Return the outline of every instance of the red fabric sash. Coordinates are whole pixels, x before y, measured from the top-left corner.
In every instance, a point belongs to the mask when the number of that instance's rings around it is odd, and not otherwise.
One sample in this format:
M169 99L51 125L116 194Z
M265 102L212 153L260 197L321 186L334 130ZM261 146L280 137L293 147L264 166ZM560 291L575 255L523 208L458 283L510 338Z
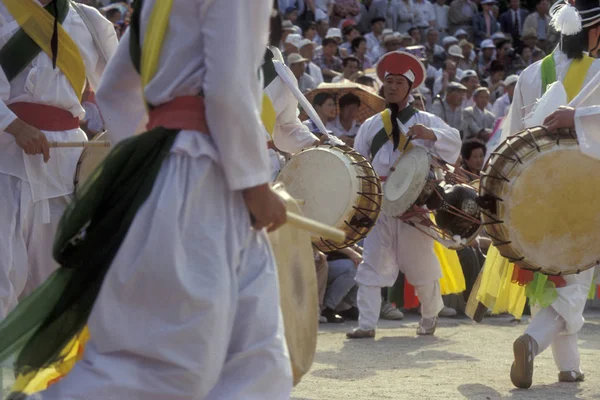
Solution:
M146 129L151 130L157 127L162 127L167 129L184 130L192 130L207 134L210 134L206 119L204 98L200 96L181 96L156 107L149 112L149 121Z
M520 286L524 286L531 282L534 278L534 271L524 269L515 264L511 281L520 285ZM566 280L561 276L548 276L548 280L553 282L557 288L566 286Z
M74 117L70 112L63 109L52 106L35 103L21 102L9 104L8 108L20 119L29 125L43 131L66 131L79 128L79 118Z

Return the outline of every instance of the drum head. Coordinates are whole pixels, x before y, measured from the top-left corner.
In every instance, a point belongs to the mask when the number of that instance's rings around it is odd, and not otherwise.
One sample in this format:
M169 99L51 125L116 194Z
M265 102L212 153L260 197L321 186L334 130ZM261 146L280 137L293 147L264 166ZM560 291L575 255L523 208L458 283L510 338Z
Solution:
M269 236L277 264L280 289L280 301L284 322L286 341L289 351L295 385L301 380L302 376L308 372L312 364L316 350L318 323L318 297L315 264L311 243L308 233L295 228L289 224L285 224ZM288 211L302 214L299 206L282 188L276 186L275 189L285 201Z
M74 190L76 194L82 185L86 182L97 167L104 159L107 156L111 149L110 147L86 147L82 152L78 162L74 178ZM102 140L106 140L105 132L101 132L93 137L90 141Z
M562 266L581 268L597 262L599 255L597 242L600 237L600 215L598 211L597 202L600 197L600 161L583 155L576 147L571 149L559 149L541 154L530 162L517 178L511 182L506 196L507 210L505 221L509 232L509 236L514 239L523 255L549 271L560 272Z
M600 160L589 157L581 153L574 131L563 130L552 133L538 126L522 132L508 139L497 149L482 172L480 195L488 210L484 215L486 230L503 256L517 263L520 267L537 271L550 275L562 275L578 273L596 265L600 259L596 238L600 237L600 215L597 204L600 193Z
M360 190L360 182L349 158L344 157L343 152L336 147L318 146L303 151L293 156L282 169L277 178L277 182L283 183L287 191L293 198L303 201L302 209L305 216L331 226L338 227L343 226L345 219L349 221Z
M387 216L394 217L398 217L407 211L415 202L419 197L427 182L427 177L430 170L430 162L428 152L423 148L419 147L415 147L402 155L394 165L393 170L389 174L383 188L384 195L382 205L382 210Z

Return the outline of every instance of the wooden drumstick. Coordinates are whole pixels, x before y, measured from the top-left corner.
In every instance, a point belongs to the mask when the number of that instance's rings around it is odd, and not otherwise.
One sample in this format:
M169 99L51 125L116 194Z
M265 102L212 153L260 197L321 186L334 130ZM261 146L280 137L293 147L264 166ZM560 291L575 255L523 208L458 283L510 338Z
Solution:
M90 147L110 147L111 144L110 141L96 141L78 142L72 141L70 142L50 142L49 145L50 148L76 148L81 147L85 148Z
M345 233L341 230L322 223L291 212L287 211L287 222L299 229L301 229L318 235L323 238L337 242L343 242L346 238Z

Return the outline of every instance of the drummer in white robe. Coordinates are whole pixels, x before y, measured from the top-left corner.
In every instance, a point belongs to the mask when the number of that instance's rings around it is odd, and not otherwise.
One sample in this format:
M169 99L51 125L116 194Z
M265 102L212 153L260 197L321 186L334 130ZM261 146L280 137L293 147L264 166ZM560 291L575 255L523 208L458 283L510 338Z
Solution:
M416 333L422 335L431 335L435 332L438 314L443 307L440 287L441 269L433 248L433 239L420 231L397 218L391 218L381 214L374 228L365 239L363 261L358 267L356 279L359 285L358 293L359 327L346 335L350 338L363 338L374 337L381 306L381 287L392 286L401 270L414 287L421 303L421 319ZM374 169L384 180L392 166L401 154L403 149L395 149L385 130L385 125L389 125L400 136L399 122L406 127L414 145L427 148L449 163L454 164L460 152L461 142L459 132L434 115L414 109L408 104L411 88L420 86L426 74L423 64L412 54L399 51L388 53L382 57L376 68L378 76L383 83L384 95L392 113L383 112L372 117L363 123L355 139L355 149L372 162Z
M296 153L303 149L320 143L319 139L298 119L298 101L292 92L290 86L298 87L298 82L290 69L285 65L280 50L269 45L264 58L262 68L264 78L263 105L261 116L264 128L264 135L267 141L272 169L272 180L275 180L285 160L279 151L292 154Z
M257 74L266 46L271 0L173 0L157 71L144 89L130 57L131 29L124 36L96 97L114 142L139 132L147 117L146 101L155 106L149 114L165 110L167 121L175 127L181 123L169 110L187 97L204 96L180 111L207 129L181 129L161 167L149 197L139 209L103 283L88 322L91 338L82 357L68 376L40 394L42 399L79 399L96 400L121 399L168 400L199 399L290 399L292 376L279 307L277 271L266 234L260 227L276 228L285 221L285 209L281 201L269 188L270 166L259 117L261 87ZM140 36L144 42L153 8L165 0L145 0L140 16ZM256 219L252 230L250 214ZM142 48L154 44L142 42ZM199 101L205 107L194 107Z
M113 25L95 9L81 4L76 5L87 18L86 24L70 2L63 2L65 9L58 11L66 15L60 25L74 43L74 48L66 44L65 36L59 34L57 66L53 68L52 54L40 49L28 65L13 65L20 57L4 57L0 70L0 302L0 320L16 305L18 296L31 291L45 280L58 267L52 257L52 246L57 225L73 191L73 179L81 149L49 149L49 142L87 141L86 135L79 127L79 121L86 114L79 101L87 78L93 89L98 85L106 64L103 55L110 58L117 46L117 38ZM12 14L27 3L47 5L49 0L38 2L27 0L20 5L0 3L0 47L4 47L20 28ZM96 32L96 42L92 38L91 29ZM49 34L47 44L52 40ZM52 32L52 24L47 28Z
M524 334L515 341L514 346L515 361L511 369L511 379L514 385L520 388L529 388L532 384L534 357L550 346L559 372L558 379L562 382L575 382L584 380L577 343L578 337L577 333L583 325L584 319L582 315L593 278L594 268L577 274L564 276L566 286L557 288L558 297L550 306L541 310L535 314ZM597 1L577 0L574 5L579 10L593 10L581 15L584 21L583 30L576 35L562 35L561 43L550 56L555 66L556 79L565 85L568 101L600 71L600 61L588 57L588 50L592 57L596 57L600 38L600 12ZM544 125L551 131L560 128L574 128L580 142L581 152L600 159L600 136L597 131L600 121L600 88L596 88L589 98L577 109L563 107L549 115L544 121ZM503 131L503 140L510 134L514 134L532 125L527 118L541 96L540 104L545 104L549 96L542 97L542 70L543 61L538 61L524 70L518 78L511 107ZM571 74L585 77L578 87L569 86L569 82L565 79L570 70Z

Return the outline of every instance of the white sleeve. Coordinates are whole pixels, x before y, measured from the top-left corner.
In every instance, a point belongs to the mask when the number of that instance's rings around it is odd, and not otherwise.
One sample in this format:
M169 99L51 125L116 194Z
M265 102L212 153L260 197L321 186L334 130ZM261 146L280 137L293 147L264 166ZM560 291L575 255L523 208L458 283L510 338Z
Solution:
M11 85L1 67L0 70L0 136L4 131L11 123L17 119L16 115L7 107L6 102L10 97Z
M207 122L220 157L225 176L231 190L240 190L269 182L271 177L269 157L265 143L259 115L261 94L261 84L257 76L262 58L267 45L271 0L220 0L211 2L206 8L202 28L204 44L204 58L206 71L204 85Z
M109 61L115 53L118 45L118 38L113 24L109 21L95 8L83 5L78 5L87 18L92 25L89 30L94 30L95 33L91 32L92 36L97 34L98 44L102 49L97 49L99 53L103 51ZM94 90L99 86L101 78L107 65L100 55L97 66L88 66L87 77L91 87Z
M575 116L575 129L578 139L581 152L593 158L600 159L600 132L597 127L600 126L600 105L593 105L591 106L581 107L576 109Z
M360 154L368 160L371 160L370 148L371 146L371 140L369 140L369 128L371 124L370 121L365 121L361 126L358 131L357 135L355 137L354 145L354 149Z
M514 92L513 99L507 116L507 120L505 124L503 124L502 134L500 140L502 143L510 135L512 135L524 129L525 129L524 120L525 116L524 111L524 103L522 93L522 84L521 79L518 79Z
M433 131L437 138L437 140L434 144L432 150L440 157L448 163L453 164L457 161L461 148L461 138L458 130L449 126L440 118L436 116L429 116L429 126Z
M105 124L109 138L114 144L134 134L141 133L147 119L147 113L141 85L141 78L131 62L129 51L130 35L129 29L122 38L115 54L109 62L96 93L96 100Z
M273 101L278 101L286 102L281 112L277 115L273 139L277 148L288 153L296 153L303 149L312 145L318 138L309 131L308 127L302 124L298 117L298 102L297 100L281 78L276 78L280 80L279 85L281 94ZM286 74L289 82L297 87L297 81L290 69L286 66L282 71Z

